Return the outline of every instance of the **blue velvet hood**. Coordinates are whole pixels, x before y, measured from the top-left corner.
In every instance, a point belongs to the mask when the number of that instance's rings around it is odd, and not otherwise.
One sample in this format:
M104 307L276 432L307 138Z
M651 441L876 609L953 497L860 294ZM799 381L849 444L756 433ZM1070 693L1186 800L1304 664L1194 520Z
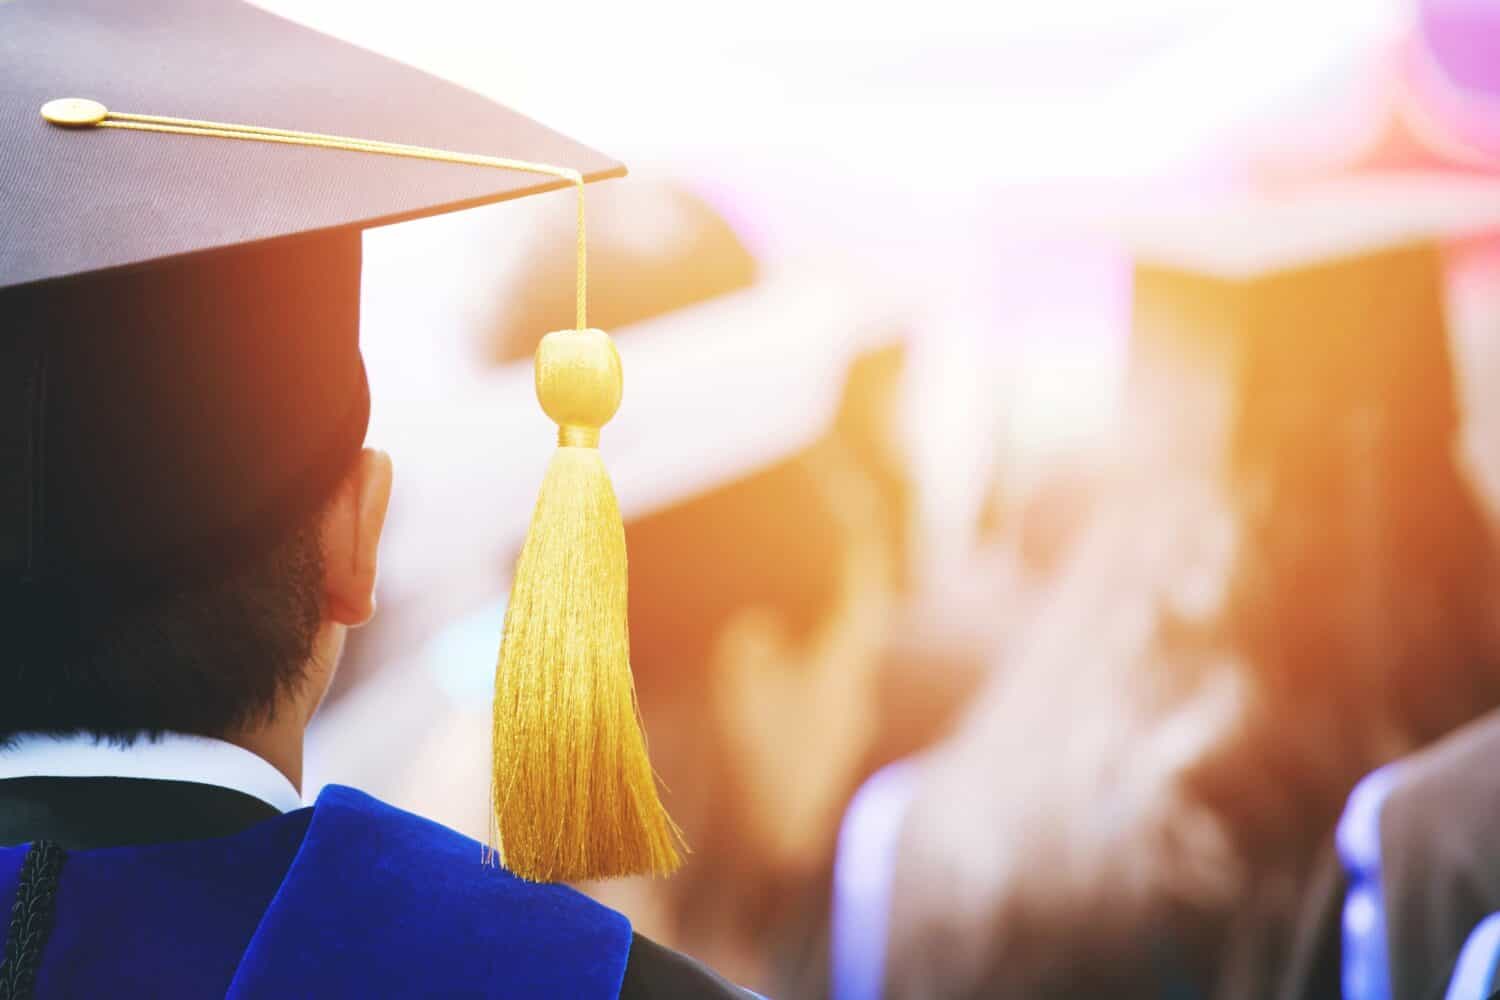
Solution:
M483 845L348 787L328 786L312 807L264 822L234 836L210 840L70 852L58 887L56 924L43 956L37 996L199 996L204 985L229 975L229 998L394 997L617 998L633 939L627 918L564 886L531 884L482 861ZM26 848L0 848L0 902L8 911Z

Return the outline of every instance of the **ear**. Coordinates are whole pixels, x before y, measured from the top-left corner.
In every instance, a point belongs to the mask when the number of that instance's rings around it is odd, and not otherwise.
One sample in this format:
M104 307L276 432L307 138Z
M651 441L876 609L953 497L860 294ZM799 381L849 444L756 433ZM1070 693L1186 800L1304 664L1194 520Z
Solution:
M387 453L365 448L359 456L325 510L321 537L325 562L324 577L325 617L341 625L358 626L368 621L374 614L378 543L384 526L393 480L393 466Z

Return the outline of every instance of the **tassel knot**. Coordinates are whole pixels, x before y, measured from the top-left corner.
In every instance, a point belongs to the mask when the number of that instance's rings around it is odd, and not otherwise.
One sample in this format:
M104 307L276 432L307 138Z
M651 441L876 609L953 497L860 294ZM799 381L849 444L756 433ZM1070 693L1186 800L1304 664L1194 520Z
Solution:
M587 429L599 430L615 415L621 402L623 382L621 362L617 349L608 335L596 329L558 331L549 334L541 341L536 355L535 378L537 396L546 414L566 432Z

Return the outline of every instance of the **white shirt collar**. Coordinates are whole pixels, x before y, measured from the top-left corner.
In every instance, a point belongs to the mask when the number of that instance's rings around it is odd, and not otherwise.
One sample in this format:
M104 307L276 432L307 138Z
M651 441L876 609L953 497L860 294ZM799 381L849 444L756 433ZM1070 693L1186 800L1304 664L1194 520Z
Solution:
M85 734L64 735L24 734L0 750L0 779L28 777L112 777L193 782L232 789L261 800L284 813L302 807L301 794L284 774L255 753L222 740L169 732L154 740L143 735L126 747Z

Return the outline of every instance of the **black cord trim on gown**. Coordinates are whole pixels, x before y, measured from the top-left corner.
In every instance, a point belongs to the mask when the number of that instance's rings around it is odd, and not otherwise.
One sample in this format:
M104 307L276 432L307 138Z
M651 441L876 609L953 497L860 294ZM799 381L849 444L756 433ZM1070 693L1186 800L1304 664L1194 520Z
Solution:
M41 958L54 921L58 883L66 852L54 841L36 841L28 851L23 862L5 941L4 961L0 965L0 1000L31 1000L34 994Z

